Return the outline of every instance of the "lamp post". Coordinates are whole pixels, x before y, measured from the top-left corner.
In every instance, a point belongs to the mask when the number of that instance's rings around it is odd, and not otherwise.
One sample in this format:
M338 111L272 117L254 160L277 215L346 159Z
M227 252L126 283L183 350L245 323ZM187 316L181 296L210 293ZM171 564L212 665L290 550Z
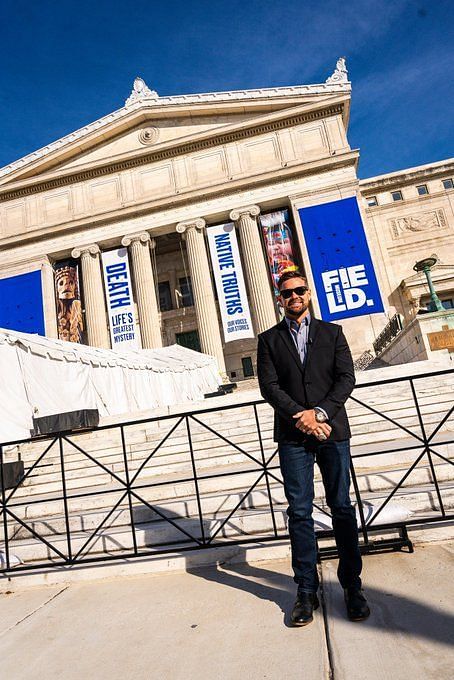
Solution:
M423 272L426 277L430 292L430 297L432 302L435 307L436 311L444 311L444 308L434 288L431 275L431 270L436 263L438 258L431 256L415 263L413 270L417 272Z

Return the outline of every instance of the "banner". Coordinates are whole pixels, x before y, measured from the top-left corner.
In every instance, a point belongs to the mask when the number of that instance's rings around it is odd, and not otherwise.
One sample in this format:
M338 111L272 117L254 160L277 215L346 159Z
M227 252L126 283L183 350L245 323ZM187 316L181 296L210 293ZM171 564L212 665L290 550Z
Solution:
M352 197L332 202L300 209L299 213L306 243L317 296L323 320L332 321L384 311L383 305L356 197Z
M27 333L34 333L45 336L45 324L44 319L41 271L36 270L30 272L0 279L0 328Z
M104 279L110 329L112 348L120 347L124 349L135 349L139 348L138 336L136 326L127 248L121 248L115 250L103 252L102 257Z
M291 229L289 225L289 214L287 209L266 214L260 215L260 222L273 284L276 298L279 294L277 283L280 277L285 271L289 271L297 269L293 248L293 239Z
M223 327L225 342L254 337L254 335L244 281L235 228L232 222L207 228L207 233L215 283L218 297Z
M67 259L54 264L54 279L57 313L57 331L59 339L76 343L85 343L84 332L84 325L79 283L78 266L77 261L73 259Z

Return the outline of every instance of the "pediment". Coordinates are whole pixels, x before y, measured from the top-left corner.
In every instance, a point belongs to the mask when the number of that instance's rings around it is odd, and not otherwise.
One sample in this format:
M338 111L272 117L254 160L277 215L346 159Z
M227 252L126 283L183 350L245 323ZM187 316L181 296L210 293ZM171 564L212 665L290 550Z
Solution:
M54 169L77 169L101 161L112 161L129 154L134 155L143 151L155 148L160 144L193 138L203 133L229 125L242 123L257 118L260 114L230 114L206 116L186 117L163 119L149 118L139 124L107 141L102 140L95 144L89 149L54 167Z
M129 109L125 107L57 141L0 171L0 186L7 190L52 180L58 176L69 175L111 164L126 162L146 156L155 151L172 154L180 146L198 142L209 145L210 139L233 134L237 131L243 134L259 125L273 124L292 115L301 115L336 104L343 107L344 123L348 123L349 93L341 90L335 90L330 86L327 91L294 93L295 88L287 95L258 97L247 100L201 102L193 101L189 104L169 101L164 103L138 105Z

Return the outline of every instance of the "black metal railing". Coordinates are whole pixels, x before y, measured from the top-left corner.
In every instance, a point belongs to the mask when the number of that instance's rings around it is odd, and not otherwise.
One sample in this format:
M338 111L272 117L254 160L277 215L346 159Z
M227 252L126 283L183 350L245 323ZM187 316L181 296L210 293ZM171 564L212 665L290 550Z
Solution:
M403 329L402 320L400 314L395 314L389 321L387 324L377 337L373 343L373 347L377 357Z
M0 530L1 572L10 573L87 564L122 558L145 557L192 550L288 539L284 500L276 446L272 440L271 408L262 400L104 426L85 433L64 432L48 437L6 443L0 446L0 465L20 453L26 469L21 483L8 490L1 477ZM362 551L367 552L412 548L406 527L454 519L450 506L452 454L454 439L452 388L454 369L357 385L348 403L354 431L351 470L353 490L358 511ZM409 479L416 470L422 471L424 479L417 478L417 493L430 497L430 508L412 517L386 517L386 509L407 492ZM367 471L375 466L379 478L387 478L385 487L369 491L370 479L360 469L364 458L368 460ZM327 522L318 527L319 539L332 539L328 509L320 502L314 507ZM387 472L382 458L398 455L399 467ZM335 556L335 547L321 540L320 556ZM431 395L437 390L436 404ZM387 431L379 433L384 423Z

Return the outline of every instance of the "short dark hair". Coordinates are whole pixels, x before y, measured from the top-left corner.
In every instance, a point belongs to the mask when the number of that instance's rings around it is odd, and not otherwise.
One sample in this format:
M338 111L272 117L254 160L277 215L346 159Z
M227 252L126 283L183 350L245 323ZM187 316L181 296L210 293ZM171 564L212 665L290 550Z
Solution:
M304 274L300 273L298 270L287 271L282 274L277 283L277 287L280 292L282 286L285 282L289 280L298 278L299 279L303 279L307 286L307 280Z

